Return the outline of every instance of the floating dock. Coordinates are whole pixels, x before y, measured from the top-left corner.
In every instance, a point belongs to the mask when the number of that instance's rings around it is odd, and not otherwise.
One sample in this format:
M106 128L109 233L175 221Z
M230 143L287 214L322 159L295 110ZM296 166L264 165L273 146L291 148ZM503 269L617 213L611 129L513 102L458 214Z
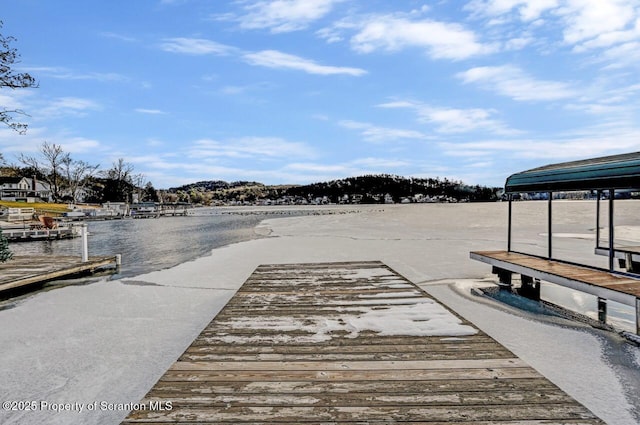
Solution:
M77 228L71 227L59 227L61 228L49 229L17 229L7 228L2 230L2 235L12 242L47 240L70 239L80 236Z
M259 266L230 301L161 378L123 422L127 425L146 423L217 424L348 424L430 423L439 424L604 424L601 420L496 341L435 301L419 288L380 262L267 265Z
M16 256L11 260L0 264L0 293L46 282L51 280L64 278L83 273L91 273L101 269L117 268L120 264L120 256L112 256L90 257L87 261L83 262L80 257L64 256Z

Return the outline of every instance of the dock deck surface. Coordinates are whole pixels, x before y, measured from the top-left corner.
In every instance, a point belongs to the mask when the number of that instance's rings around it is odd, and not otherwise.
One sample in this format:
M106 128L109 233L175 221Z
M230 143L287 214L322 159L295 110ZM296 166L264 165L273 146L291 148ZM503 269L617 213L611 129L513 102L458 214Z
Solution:
M92 271L99 268L116 266L116 256L110 256L90 257L87 262L82 262L79 256L52 256L16 256L11 260L4 263L0 263L0 293L5 291L62 278L84 272Z
M259 266L230 301L161 378L123 422L127 425L179 423L186 424L303 424L387 424L394 423L431 424L604 424L597 417L500 344L429 297L419 288L380 262L334 263Z

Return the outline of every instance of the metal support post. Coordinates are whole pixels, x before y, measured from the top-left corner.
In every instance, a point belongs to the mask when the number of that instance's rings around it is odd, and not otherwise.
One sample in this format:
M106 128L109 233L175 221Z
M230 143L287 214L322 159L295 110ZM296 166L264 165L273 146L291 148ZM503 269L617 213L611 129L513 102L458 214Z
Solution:
M82 223L81 226L82 249L82 262L87 262L88 260L88 238L87 223Z
M548 198L549 196L548 203L548 259L551 260L552 258L552 200L553 194L552 192L548 192Z
M615 235L614 228L614 206L615 190L610 188L609 193L609 254L609 271L612 272L614 271L614 239Z
M507 245L507 252L511 252L512 229L512 196L510 193L508 196L508 224Z
M636 298L636 334L639 335L640 335L640 298Z
M506 289L511 291L512 281L512 272L508 270L493 266L492 273L498 275L499 284L500 289Z
M536 301L540 301L540 281L530 276L525 275L521 275L521 286L518 292L522 296Z
M601 323L606 324L607 320L607 300L603 298L599 297L598 298L598 319Z
M600 204L600 200L602 192L601 190L597 190L596 195L597 193L596 212L596 248L600 248L600 215L601 211Z

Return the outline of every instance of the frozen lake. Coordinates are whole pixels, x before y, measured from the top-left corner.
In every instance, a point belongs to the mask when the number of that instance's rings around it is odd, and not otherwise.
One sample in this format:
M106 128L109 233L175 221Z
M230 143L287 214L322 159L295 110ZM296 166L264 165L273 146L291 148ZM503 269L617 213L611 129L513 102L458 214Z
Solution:
M0 376L2 400L44 400L54 403L135 403L140 399L224 305L259 264L375 260L381 260L414 283L421 286L502 343L610 424L630 424L640 423L640 353L613 333L523 310L516 310L469 294L469 287L485 283L491 267L469 259L469 250L506 249L507 203L483 204L442 204L358 206L359 213L327 215L271 216L252 229L254 222L244 222L237 233L243 235L239 241L189 254L189 261L170 259L175 266L154 266L142 273L127 273L119 278L41 292L4 305L0 313L0 343L4 348ZM606 261L594 256L595 202L556 202L554 208L556 256L572 260ZM126 408L95 411L43 412L0 412L1 423L118 424L127 414ZM523 251L534 252L546 246L546 202L525 202L514 204L515 220L521 220L516 239ZM617 201L616 223L633 228L638 201ZM188 217L196 233L205 218ZM154 240L154 249L170 241L167 237ZM189 250L193 241L173 250ZM150 220L149 226L173 220ZM136 239L144 241L147 236L143 231Z

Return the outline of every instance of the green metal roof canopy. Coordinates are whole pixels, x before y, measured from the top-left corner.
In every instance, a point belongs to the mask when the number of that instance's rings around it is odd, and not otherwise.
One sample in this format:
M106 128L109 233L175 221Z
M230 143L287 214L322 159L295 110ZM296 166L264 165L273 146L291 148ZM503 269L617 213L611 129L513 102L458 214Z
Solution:
M629 189L640 189L640 152L631 153L549 165L517 173L508 177L505 184L505 192L509 193L530 192L546 192L584 190Z

